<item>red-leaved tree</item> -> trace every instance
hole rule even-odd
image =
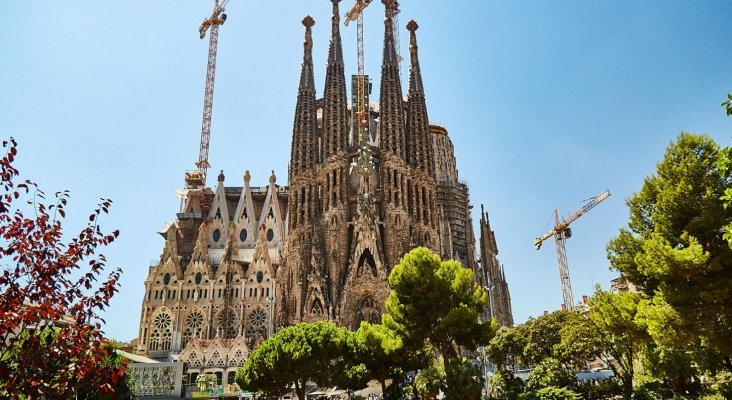
[[[77,235],[66,238],[61,227],[69,195],[67,191],[57,193],[50,203],[37,185],[27,180],[19,184],[19,171],[12,165],[18,149],[13,138],[2,143],[5,154],[0,161],[0,305],[0,398],[63,398],[83,397],[83,392],[109,393],[126,371],[126,365],[110,363],[110,346],[102,336],[100,311],[104,309],[117,289],[121,272],[118,268],[105,278],[105,257],[97,252],[97,247],[109,245],[118,235],[118,231],[103,234],[97,222],[101,213],[107,213],[112,201],[104,198],[90,215],[88,225]]]

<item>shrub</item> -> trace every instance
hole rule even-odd
[[[581,400],[581,396],[568,388],[550,386],[540,389],[531,391],[522,396],[522,400]]]

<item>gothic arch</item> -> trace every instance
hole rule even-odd
[[[362,253],[359,259],[357,266],[357,276],[361,276],[364,271],[364,267],[367,266],[374,277],[376,277],[377,273],[376,264],[373,255],[369,249],[365,249]]]
[[[197,307],[194,306],[192,310],[187,314],[183,321],[181,349],[185,349],[187,345],[192,339],[201,337],[205,331],[206,318],[204,312]]]
[[[358,327],[362,321],[368,322],[372,324],[378,324],[380,321],[381,314],[379,310],[375,305],[376,304],[373,298],[369,295],[365,295],[357,302],[356,317],[356,327]]]
[[[161,308],[153,317],[150,324],[150,334],[148,342],[148,351],[167,351],[171,350],[172,344],[173,318],[166,308]]]

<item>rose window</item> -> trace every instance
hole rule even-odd
[[[264,311],[260,309],[257,309],[251,313],[249,317],[249,320],[251,325],[256,327],[260,327],[266,323],[267,319],[267,317]]]
[[[158,315],[154,318],[153,323],[154,327],[158,329],[163,330],[167,329],[171,324],[172,320],[171,316],[165,313],[163,313]]]
[[[237,331],[235,326],[236,322],[236,315],[234,311],[229,309],[226,309],[219,314],[217,320],[219,328],[222,330],[221,333],[225,338],[233,338],[237,336]]]
[[[189,314],[186,319],[186,322],[189,327],[196,328],[200,328],[203,323],[204,318],[202,314],[200,312],[196,311]]]

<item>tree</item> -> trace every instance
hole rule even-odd
[[[507,327],[503,326],[498,329],[495,335],[491,340],[486,348],[486,356],[489,361],[495,365],[497,369],[503,372],[508,372],[513,370],[516,362],[523,354],[523,350],[526,345],[526,338],[515,328]]]
[[[413,370],[426,363],[422,352],[415,352],[405,347],[403,339],[397,332],[381,324],[370,324],[366,322],[362,322],[360,327],[352,336],[354,340],[353,348],[357,362],[365,366],[368,378],[377,380],[382,385],[382,393],[386,393],[386,383],[388,379],[394,382],[402,382],[406,372]]]
[[[721,168],[725,154],[707,135],[695,135],[681,132],[676,142],[670,144],[654,175],[646,178],[642,189],[627,200],[631,215],[627,228],[608,244],[608,257],[612,266],[641,288],[647,300],[641,306],[644,323],[653,339],[661,345],[688,346],[692,348],[704,348],[720,356],[721,366],[732,372],[732,293],[732,250],[724,236],[726,227],[732,225],[732,208],[725,208],[725,195],[731,193],[732,177]],[[696,356],[698,362],[705,362],[706,355],[702,353]]]
[[[64,242],[62,225],[69,196],[67,191],[56,193],[54,202],[47,204],[44,192],[28,180],[18,184],[19,172],[12,164],[17,154],[17,143],[12,139],[3,143],[6,152],[0,161],[0,238],[0,270],[0,352],[0,397],[69,398],[80,393],[82,385],[101,394],[111,392],[117,381],[123,377],[127,365],[121,364],[108,368],[109,355],[101,330],[102,320],[97,313],[109,305],[110,299],[117,290],[121,269],[116,269],[97,286],[96,282],[104,272],[106,260],[103,255],[96,253],[98,247],[108,245],[118,237],[118,230],[105,235],[98,224],[99,214],[108,212],[112,201],[103,199],[96,210],[90,215],[88,225],[68,242]]]
[[[383,318],[384,324],[402,335],[412,348],[421,348],[426,340],[438,349],[446,361],[458,354],[459,345],[474,351],[478,345],[487,344],[495,331],[495,327],[488,322],[479,322],[479,315],[484,310],[487,298],[486,293],[475,281],[473,272],[454,260],[445,261],[425,247],[418,247],[405,255],[399,264],[394,267],[389,277],[391,291],[386,302],[386,313]]]
[[[591,299],[589,316],[597,330],[597,337],[600,343],[598,357],[601,357],[623,384],[623,394],[625,399],[630,399],[633,392],[633,380],[635,373],[635,362],[639,360],[650,339],[645,331],[644,326],[638,323],[637,317],[640,298],[638,294],[629,292],[611,293],[602,291],[598,288]]]
[[[328,322],[321,321],[313,323],[302,323],[282,329],[266,340],[255,349],[247,360],[244,366],[237,371],[235,378],[240,387],[253,391],[259,391],[268,396],[280,396],[288,392],[292,386],[300,400],[305,400],[307,382],[311,380],[321,387],[330,385],[335,375],[333,365],[344,352],[348,331]]]
[[[559,358],[557,354],[557,347],[561,342],[561,337],[560,332],[565,323],[570,317],[573,312],[564,310],[559,310],[552,313],[546,314],[536,318],[531,318],[525,323],[519,327],[519,333],[524,339],[525,344],[522,353],[522,360],[529,365],[535,365],[540,363],[546,358]]]
[[[572,312],[567,318],[559,333],[561,338],[560,342],[555,347],[555,351],[559,360],[565,364],[571,366],[576,371],[585,368],[589,363],[598,358],[602,358],[604,351],[602,333],[589,317],[580,313]]]

